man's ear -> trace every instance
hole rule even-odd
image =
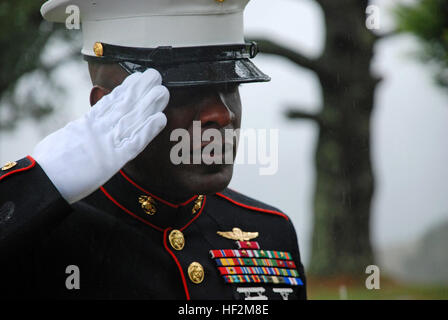
[[[90,95],[90,105],[93,106],[105,95],[109,94],[112,91],[106,88],[96,85],[92,88]]]

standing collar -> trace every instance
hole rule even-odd
[[[153,228],[159,231],[162,231],[168,228],[172,228],[182,230],[187,227],[202,214],[206,203],[206,196],[196,195],[183,202],[175,203],[162,198],[142,187],[133,180],[121,170],[119,172],[100,188],[101,192],[123,212],[123,214],[127,214]]]

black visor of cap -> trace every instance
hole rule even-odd
[[[161,73],[164,85],[168,87],[177,87],[215,85],[230,83],[241,83],[264,82],[270,81],[270,77],[263,73],[249,60],[258,54],[257,44],[253,43],[241,45],[208,46],[196,47],[186,47],[178,48],[168,47],[146,48],[135,48],[110,45],[102,43],[103,55],[98,57],[85,56],[86,61],[95,61],[108,63],[113,62],[119,63],[121,67],[129,73],[142,72],[149,68],[154,68]]]

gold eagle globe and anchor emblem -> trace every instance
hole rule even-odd
[[[144,195],[143,195],[139,197],[139,203],[141,204],[141,208],[143,209],[145,213],[152,216],[153,215],[156,213],[155,201],[152,197]]]
[[[192,209],[192,214],[196,214],[198,211],[202,206],[202,204],[204,197],[203,195],[199,195],[196,200],[194,205]]]
[[[138,199],[139,203],[141,204],[141,208],[143,209],[145,213],[152,216],[153,215],[157,212],[156,203],[156,202],[151,196],[147,195],[141,195]],[[192,214],[196,214],[202,208],[204,197],[204,195],[199,195],[196,199],[192,209]]]

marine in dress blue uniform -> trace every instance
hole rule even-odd
[[[160,172],[137,175],[124,165],[144,149],[145,145],[132,157],[123,159],[115,173],[111,172],[104,183],[79,189],[74,187],[79,182],[70,175],[62,180],[67,169],[80,175],[89,162],[77,166],[71,159],[84,154],[69,157],[51,158],[39,154],[5,164],[0,171],[0,295],[9,298],[122,299],[306,299],[306,280],[294,227],[287,215],[276,208],[226,188],[210,192],[202,189],[176,201],[165,192],[161,196],[149,182],[141,185],[141,181],[156,181],[165,174]],[[185,90],[270,80],[249,60],[257,54],[256,43],[242,43],[242,13],[248,1],[239,0],[217,1],[185,1],[181,3],[135,0],[125,4],[115,1],[97,1],[95,5],[88,1],[73,1],[80,6],[85,28],[83,54],[89,63],[113,63],[135,78],[152,67],[160,73],[162,84],[174,93],[177,87]],[[68,2],[63,0],[51,0],[42,7],[43,16],[51,21],[62,22]],[[67,288],[68,266],[77,266],[80,276],[79,289]],[[138,27],[137,35],[130,37],[122,28]],[[179,17],[186,24],[183,31],[176,32]],[[161,34],[148,33],[149,26],[153,31],[156,26],[163,26]],[[71,133],[66,130],[54,136],[60,140]],[[102,104],[115,98],[113,90],[109,99],[102,99]],[[147,148],[158,143],[155,137]],[[111,160],[104,157],[105,169]],[[126,80],[128,85],[132,91],[132,80]],[[55,176],[53,168],[62,167]],[[100,110],[101,106],[96,104],[93,109]],[[218,100],[222,110],[225,103]],[[223,32],[222,26],[230,26]]]

